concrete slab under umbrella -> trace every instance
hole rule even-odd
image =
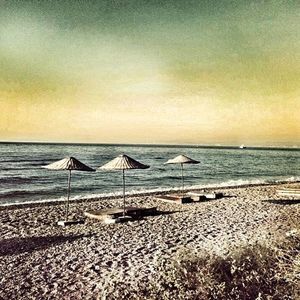
[[[150,167],[151,166],[145,165],[124,154],[122,154],[97,169],[106,170],[120,170],[122,171],[123,185],[123,217],[125,217],[125,185],[126,187],[125,180],[125,172],[126,170],[137,169],[146,169]]]
[[[72,224],[77,223],[79,222],[75,221],[68,221],[69,213],[69,202],[70,196],[72,171],[80,171],[91,172],[96,171],[73,157],[67,157],[65,158],[45,166],[41,167],[44,168],[52,170],[64,170],[68,171],[68,185],[67,196],[66,211],[65,220],[63,221],[59,221],[58,224],[63,226]]]

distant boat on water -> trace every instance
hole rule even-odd
[[[245,149],[247,147],[243,144],[238,147],[241,149]]]

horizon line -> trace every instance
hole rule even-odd
[[[174,143],[119,143],[97,142],[72,142],[50,141],[1,141],[0,139],[0,144],[35,144],[70,145],[90,145],[107,146],[111,145],[112,146],[149,146],[166,147],[170,146],[175,147],[173,146],[182,147],[189,147],[194,148],[198,147],[207,148],[227,148],[240,149],[240,144],[222,144],[218,143],[214,144],[188,144],[184,143],[180,144]],[[245,146],[243,149],[253,149],[257,148],[266,149],[293,149],[300,150],[300,145],[295,145],[292,146],[284,145],[279,146],[275,145],[242,145]]]

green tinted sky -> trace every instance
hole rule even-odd
[[[300,1],[25,1],[0,1],[0,77],[1,133],[2,140],[42,140],[94,142],[187,143],[256,144],[299,144],[300,136],[299,118],[300,96]]]

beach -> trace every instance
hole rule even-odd
[[[0,300],[273,300],[300,300],[300,41],[300,1],[219,1],[215,0],[197,1],[13,1],[0,1],[0,220]]]
[[[107,291],[122,289],[123,284],[135,291],[139,284],[148,282],[155,278],[156,268],[160,261],[171,259],[179,252],[188,251],[213,253],[224,255],[233,248],[258,243],[271,243],[293,229],[289,219],[300,217],[300,207],[299,202],[276,194],[276,189],[284,187],[299,187],[299,183],[260,185],[214,189],[213,192],[221,192],[226,196],[220,199],[182,205],[162,202],[155,199],[155,195],[127,197],[127,205],[149,207],[157,206],[159,213],[142,219],[120,224],[104,224],[96,220],[85,219],[85,224],[65,227],[60,227],[55,223],[62,218],[65,208],[64,204],[48,204],[19,207],[2,207],[0,211],[0,231],[1,235],[0,246],[1,299],[104,299]],[[75,218],[83,218],[83,211],[121,206],[123,199],[97,199],[70,204],[70,215]]]

